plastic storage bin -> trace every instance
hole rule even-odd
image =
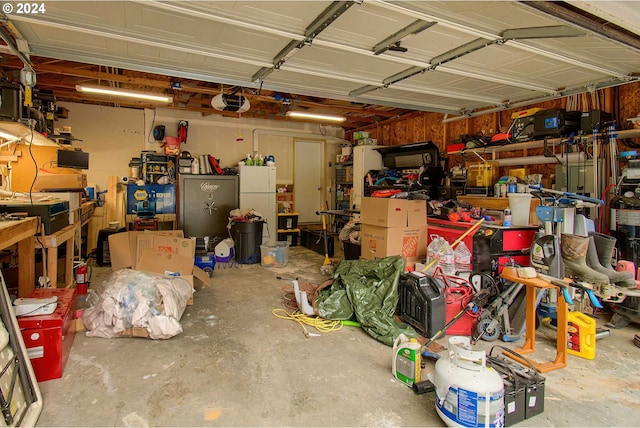
[[[260,246],[261,254],[261,264],[265,267],[285,267],[288,261],[289,246],[289,242],[278,241],[275,243],[268,243]]]
[[[298,224],[298,219],[299,213],[277,213],[278,221],[278,229],[291,230],[296,229]]]
[[[288,243],[290,247],[294,247],[298,245],[298,241],[300,229],[295,229],[291,230],[278,230],[277,234],[278,236],[278,241],[284,241]]]

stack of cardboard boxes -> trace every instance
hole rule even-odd
[[[425,258],[427,246],[427,227],[426,200],[413,200],[365,197],[362,201],[361,208],[361,258],[371,260],[396,255],[403,255],[408,265],[412,264]]]

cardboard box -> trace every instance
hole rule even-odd
[[[195,240],[184,238],[182,230],[162,231],[146,231],[132,231],[113,234],[108,236],[112,270],[117,270],[125,268],[131,268],[165,275],[177,273],[188,281],[193,287],[193,277],[197,278],[206,284],[210,286],[210,278],[208,274],[194,264],[195,256]]]
[[[361,227],[361,258],[371,260],[396,255],[400,255],[408,259],[415,259],[426,255],[427,245],[427,226],[415,227],[380,227],[363,224]]]
[[[386,198],[381,198],[363,197],[361,205],[360,214],[361,223],[381,227],[403,227],[407,226],[418,227],[425,226],[427,222],[426,200],[413,200]]]
[[[83,190],[87,185],[86,174],[38,174],[34,184],[34,190],[39,191],[49,191],[72,190]]]

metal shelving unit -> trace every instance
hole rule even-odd
[[[335,163],[335,210],[341,210],[350,209],[351,192],[353,187],[353,161]],[[339,231],[349,220],[349,216],[335,216],[333,225],[336,231]]]
[[[452,155],[450,154],[474,153],[480,156],[487,154],[492,154],[492,160],[497,160],[496,154],[503,152],[510,152],[544,147],[545,140],[534,140],[525,142],[507,144],[499,146],[491,146],[475,148],[470,148],[449,152],[446,154]],[[629,130],[620,130],[616,131],[616,138],[631,138],[640,136],[640,129],[631,129]],[[567,138],[549,138],[546,143],[553,145],[559,145]],[[587,143],[593,142],[593,134],[582,136],[586,139]],[[599,134],[600,137],[607,137],[607,134]]]

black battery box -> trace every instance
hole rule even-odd
[[[594,129],[601,130],[609,124],[612,120],[612,114],[601,110],[591,110],[588,112],[581,112],[581,121],[580,125],[582,131],[586,134],[592,134]]]
[[[581,122],[581,112],[577,111],[567,111],[561,108],[555,108],[537,112],[534,116],[534,126],[533,133],[535,138],[567,136],[573,132],[577,132],[580,128]]]
[[[409,272],[401,275],[398,287],[398,310],[401,320],[411,325],[422,335],[426,337],[430,337],[445,327],[446,323],[446,302],[444,294],[444,283],[439,279],[421,272]]]
[[[492,347],[487,356],[487,365],[493,368],[501,375],[505,388],[505,426],[512,426],[517,423],[544,412],[545,380],[532,364],[524,365],[502,355],[498,355],[498,350],[514,355],[521,361],[528,361],[525,357],[506,347],[497,345]]]

